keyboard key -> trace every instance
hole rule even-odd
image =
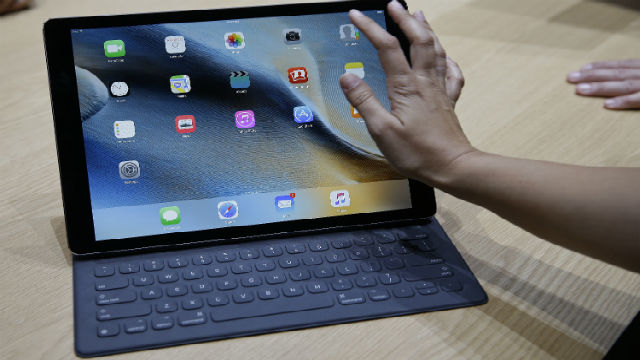
[[[161,283],[172,283],[177,281],[178,279],[178,274],[175,272],[165,272],[158,275],[158,282]]]
[[[263,288],[259,290],[258,291],[258,297],[263,300],[266,300],[278,298],[279,296],[278,290],[274,288]]]
[[[376,260],[373,260],[369,261],[365,261],[361,263],[361,268],[363,272],[377,272],[381,271],[381,267],[379,262]]]
[[[97,277],[104,277],[114,275],[115,271],[114,267],[111,265],[99,265],[101,266],[96,266],[94,270],[94,275]]]
[[[97,329],[97,335],[100,337],[109,337],[118,335],[120,331],[119,329],[119,325],[115,323],[107,323],[105,324],[100,324]]]
[[[134,317],[143,316],[147,315],[151,313],[151,307],[149,304],[141,303],[131,303],[133,304],[119,305],[112,305],[100,308],[97,312],[97,319],[101,321],[108,320],[112,320],[116,319]]]
[[[113,278],[101,279],[95,282],[95,289],[98,291],[104,291],[108,290],[121,289],[127,287],[129,283],[127,278],[121,277],[117,277]]]
[[[236,259],[236,255],[232,251],[226,250],[228,251],[221,251],[216,253],[216,258],[218,262],[230,262],[235,260]]]
[[[274,269],[275,269],[275,263],[271,260],[264,260],[255,264],[256,270],[260,272],[270,271]]]
[[[186,257],[182,256],[177,256],[179,257],[174,257],[168,260],[169,267],[174,268],[184,267],[188,265],[188,260]]]
[[[290,268],[294,267],[299,266],[299,262],[296,258],[286,257],[284,258],[279,259],[279,263],[282,268]]]
[[[298,281],[310,279],[310,272],[306,270],[302,270],[298,271],[295,271],[289,272],[289,277],[292,279],[290,280]]]
[[[395,244],[392,249],[394,253],[402,255],[407,254],[411,252],[410,248],[402,244]]]
[[[346,263],[348,264],[338,265],[337,268],[338,272],[342,275],[349,275],[358,273],[358,269],[356,265],[352,263]]]
[[[378,243],[382,244],[386,244],[391,243],[396,241],[396,237],[393,232],[383,231],[385,232],[379,231],[381,232],[374,232],[373,235]]]
[[[167,301],[160,303],[156,304],[156,311],[159,313],[165,313],[177,311],[178,309],[177,303],[173,301]]]
[[[206,316],[204,311],[197,311],[193,312],[189,312],[181,313],[178,317],[178,321],[179,325],[184,326],[189,326],[202,324],[206,323]]]
[[[438,284],[443,291],[451,292],[454,291],[458,291],[462,290],[462,286],[460,282],[456,280],[452,279],[449,279],[441,281]]]
[[[393,293],[395,297],[400,298],[406,298],[414,296],[414,291],[409,287],[401,287],[393,289]]]
[[[334,305],[334,297],[328,294],[307,295],[302,298],[295,298],[282,297],[268,301],[261,302],[259,306],[251,306],[243,307],[242,311],[238,311],[237,306],[223,307],[219,307],[211,309],[211,317],[213,321],[225,321],[244,318],[252,318],[261,316],[265,316],[284,313],[318,309],[330,307]]]
[[[244,287],[249,287],[258,286],[262,284],[262,281],[260,277],[256,276],[249,276],[242,278],[241,282]]]
[[[186,295],[188,290],[186,286],[182,285],[178,285],[170,287],[166,288],[167,296],[174,297]]]
[[[304,294],[304,290],[302,286],[298,286],[294,285],[295,286],[286,286],[282,289],[283,291],[284,296],[289,297],[295,297],[300,296]]]
[[[331,241],[332,245],[335,249],[341,249],[351,247],[352,245],[351,241],[347,239],[336,239]]]
[[[134,285],[138,286],[142,286],[151,285],[155,282],[152,276],[146,275],[140,275],[142,276],[137,276],[133,278]]]
[[[384,257],[392,255],[391,248],[390,248],[386,246],[378,245],[379,246],[374,246],[372,250],[372,255],[375,257]]]
[[[244,263],[234,263],[231,267],[231,271],[235,274],[239,274],[251,272],[252,268],[250,264]]]
[[[316,255],[310,255],[312,256],[307,256],[303,258],[303,263],[308,266],[314,265],[318,265],[322,264],[322,259],[320,256]]]
[[[325,242],[327,241],[313,241],[309,243],[309,246],[310,250],[315,252],[324,251],[328,250],[328,244]]]
[[[361,275],[357,277],[356,278],[356,285],[359,287],[369,287],[377,285],[377,281],[376,281],[375,277],[368,275]]]
[[[351,259],[356,260],[368,259],[369,255],[365,248],[354,248],[350,250],[349,255]]]
[[[139,265],[136,263],[123,263],[125,264],[120,264],[119,269],[120,273],[124,274],[135,273],[139,272]]]
[[[403,260],[397,257],[389,257],[389,258],[382,260],[383,264],[387,269],[392,270],[403,268],[404,266]]]
[[[436,286],[433,282],[429,281],[422,281],[415,283],[415,285],[414,285],[416,289],[421,289],[434,287]]]
[[[427,265],[423,266],[417,266],[410,268],[410,271],[403,273],[403,276],[406,281],[414,281],[434,279],[453,276],[453,274],[447,265]]]
[[[162,317],[157,317],[153,319],[152,320],[152,328],[155,330],[164,330],[172,328],[174,326],[174,322],[172,317],[170,316],[160,316]]]
[[[311,293],[313,294],[326,292],[329,290],[327,286],[324,282],[320,281],[316,281],[309,283],[307,286],[307,290]]]
[[[257,250],[253,249],[243,249],[239,251],[240,258],[245,260],[256,259],[259,257],[259,253]]]
[[[399,276],[393,273],[388,273],[388,272],[379,275],[379,279],[382,284],[387,285],[395,284],[400,282],[401,280]]]
[[[363,232],[361,233],[357,233],[353,234],[353,241],[355,245],[360,246],[365,246],[372,245],[374,242],[372,237],[370,233],[367,233]]]
[[[254,296],[252,292],[250,291],[245,291],[244,290],[233,293],[233,301],[238,304],[251,302],[254,300]]]
[[[350,280],[340,278],[342,279],[337,279],[333,281],[332,281],[331,285],[334,290],[338,291],[352,289],[353,285]]]
[[[418,293],[419,293],[422,295],[430,295],[438,293],[438,288],[436,287],[431,287],[427,288],[417,289]]]
[[[341,262],[346,260],[344,253],[340,252],[331,252],[326,255],[326,260],[331,263]]]
[[[409,242],[410,246],[416,247],[421,251],[426,252],[435,250],[435,249],[432,244],[429,240],[423,239],[425,240],[411,241]]]
[[[426,253],[422,254],[416,254],[410,255],[406,257],[408,265],[413,266],[418,266],[436,264],[442,263],[443,259],[438,255],[434,253]]]
[[[209,255],[203,254],[198,254],[200,255],[193,256],[192,261],[194,265],[207,265],[211,264],[212,260],[212,259]]]
[[[235,279],[225,279],[223,280],[218,280],[217,282],[217,286],[218,290],[231,290],[237,288],[237,280]]]
[[[211,296],[207,298],[207,301],[210,306],[219,306],[228,304],[229,300],[227,295],[214,295],[216,296]]]
[[[141,293],[141,297],[146,300],[159,298],[162,296],[162,292],[160,288],[154,287],[150,287],[152,288],[147,288],[142,290]]]
[[[340,304],[347,305],[364,303],[366,300],[362,292],[358,291],[353,291],[349,292],[341,292],[337,294],[337,297]]]
[[[182,300],[182,308],[185,310],[193,310],[201,308],[203,305],[202,299],[198,298],[186,298]]]
[[[96,296],[96,303],[99,305],[115,304],[122,303],[126,303],[135,301],[137,297],[135,292],[131,290],[117,290],[119,291],[114,291],[106,293],[102,293]]]
[[[144,261],[143,266],[145,271],[158,271],[163,269],[164,268],[164,264],[162,260],[153,259],[155,260],[150,260]]]
[[[278,284],[286,282],[287,279],[283,272],[275,272],[274,273],[270,273],[266,275],[266,282],[271,285]]]
[[[290,254],[295,254],[304,253],[306,250],[306,248],[304,244],[300,243],[287,243],[286,246],[287,252]]]
[[[183,279],[188,280],[201,279],[203,276],[203,274],[201,270],[196,269],[194,270],[185,270],[183,273]]]
[[[221,266],[216,266],[208,268],[207,271],[207,275],[210,277],[219,277],[226,276],[228,273],[227,267],[223,265],[219,265]]]
[[[429,237],[428,233],[426,232],[422,229],[418,227],[413,227],[415,228],[407,228],[400,230],[397,231],[398,237],[401,240],[410,240],[425,239]]]
[[[201,281],[195,283],[191,285],[192,292],[195,293],[202,293],[211,292],[213,289],[210,283],[206,281]]]
[[[320,278],[327,278],[335,276],[334,271],[330,268],[319,268],[315,270],[314,269],[314,273],[315,277]]]
[[[282,251],[281,247],[272,245],[271,245],[263,248],[263,254],[267,257],[271,257],[278,256],[282,255]]]
[[[126,333],[136,333],[143,332],[147,330],[147,324],[145,320],[143,319],[133,319],[125,321],[124,325],[124,329]]]
[[[389,293],[387,290],[381,289],[372,289],[367,292],[369,297],[372,301],[381,301],[389,299]]]

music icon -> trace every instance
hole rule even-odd
[[[335,191],[330,192],[331,207],[343,207],[350,206],[350,196],[348,191],[346,190],[339,190]]]
[[[240,129],[244,129],[253,128],[255,125],[255,116],[253,111],[251,110],[242,110],[244,111],[239,111],[235,113],[235,119],[236,127]]]

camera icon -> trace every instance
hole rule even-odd
[[[287,29],[283,30],[283,37],[285,44],[298,44],[302,42],[301,37],[301,29],[297,28],[290,28],[292,29]]]

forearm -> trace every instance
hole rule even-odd
[[[455,196],[482,206],[540,237],[565,247],[634,271],[640,271],[640,168],[600,168],[575,166],[539,161],[510,158],[475,151],[457,159],[434,185]]]

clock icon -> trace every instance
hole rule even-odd
[[[128,95],[129,93],[129,87],[127,83],[125,82],[113,82],[110,87],[110,91],[112,96],[119,97],[123,97]]]

